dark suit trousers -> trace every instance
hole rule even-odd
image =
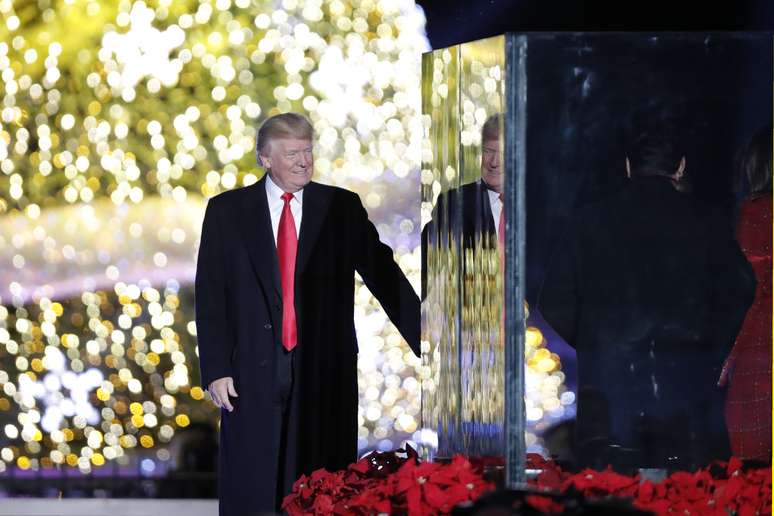
[[[300,475],[298,468],[298,444],[300,409],[300,397],[296,375],[299,367],[300,345],[289,352],[281,346],[277,353],[277,374],[278,395],[275,405],[273,417],[273,422],[276,426],[279,437],[279,452],[277,464],[276,505],[277,512],[281,512],[281,506],[284,497],[291,492],[293,484]]]

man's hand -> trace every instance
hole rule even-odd
[[[227,409],[229,412],[233,411],[233,407],[229,400],[229,395],[233,397],[238,397],[237,391],[235,391],[233,379],[232,377],[224,377],[213,381],[208,388],[209,391],[214,404],[219,407]]]

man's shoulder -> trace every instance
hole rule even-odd
[[[313,195],[319,194],[340,200],[346,200],[351,202],[356,200],[359,202],[359,196],[356,192],[340,187],[316,182],[312,181],[304,189],[304,193],[309,193]]]
[[[479,181],[474,181],[457,187],[451,188],[439,194],[439,198],[454,198],[454,196],[459,195],[466,199],[480,195],[486,191],[486,187]]]
[[[246,186],[224,191],[210,198],[208,202],[208,210],[216,210],[220,213],[229,212],[255,201],[257,195],[261,193],[265,196],[265,181],[261,180],[257,182]]]
[[[210,198],[208,202],[212,205],[232,205],[238,203],[247,196],[252,194],[259,188],[261,183],[254,183],[254,184],[242,187],[224,191]]]

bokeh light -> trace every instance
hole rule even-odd
[[[192,289],[200,226],[207,197],[259,180],[254,154],[256,124],[268,115],[291,110],[307,113],[317,133],[315,179],[357,190],[412,283],[419,282],[417,183],[421,131],[418,125],[420,53],[427,50],[423,15],[410,0],[325,0],[157,2],[38,1],[21,4],[4,0],[0,2],[0,97],[0,429],[0,472],[9,465],[28,470],[68,465],[85,472],[109,463],[129,464],[134,456],[145,475],[156,471],[155,460],[170,460],[169,444],[179,430],[198,422],[217,423],[217,413],[199,382]],[[419,390],[414,376],[419,364],[366,288],[358,281],[356,317],[360,340],[361,448],[413,432],[419,424]],[[400,201],[387,206],[388,193]]]
[[[0,395],[0,474],[8,467],[35,470],[68,466],[87,473],[103,465],[136,463],[146,475],[159,471],[155,464],[173,459],[169,445],[177,433],[197,422],[217,423],[217,411],[199,383],[192,287],[201,221],[207,198],[226,190],[252,184],[260,178],[253,151],[257,124],[268,115],[291,110],[306,113],[316,129],[315,180],[356,190],[409,280],[419,289],[419,192],[422,128],[420,113],[420,54],[428,49],[422,12],[409,0],[247,0],[151,1],[40,0],[24,3],[0,0]],[[357,280],[355,317],[359,341],[359,449],[396,447],[405,438],[420,440],[420,360],[414,357],[366,287]],[[555,413],[572,401],[563,390],[559,360],[536,343],[527,354],[531,369],[541,380],[528,380],[528,415]],[[475,109],[466,125],[473,134],[483,121]]]

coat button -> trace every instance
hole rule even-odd
[[[270,330],[272,327],[272,325],[267,323],[268,324],[264,324],[264,326],[263,326],[265,330]]]
[[[259,366],[261,367],[265,367],[267,365],[267,361],[265,360],[263,360],[259,362]]]

